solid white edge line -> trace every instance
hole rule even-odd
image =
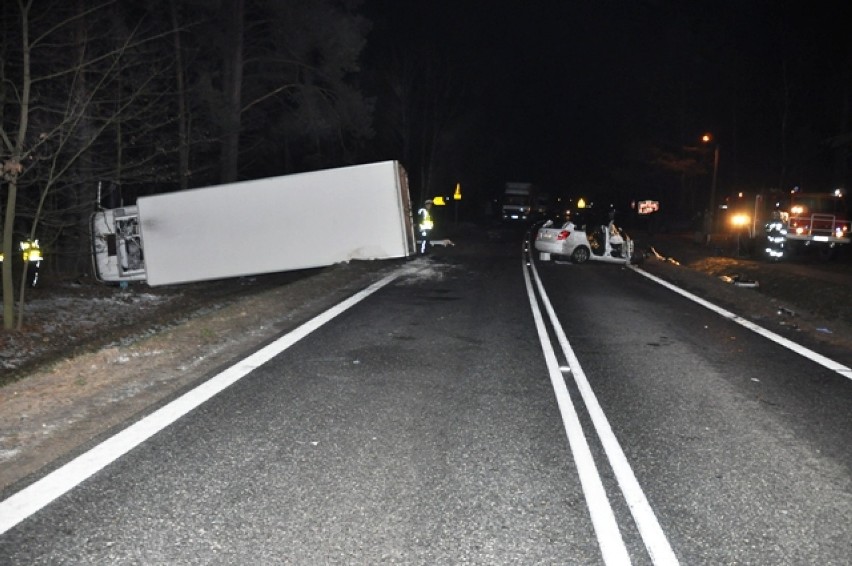
[[[569,443],[569,447],[573,456],[598,542],[605,564],[631,564],[630,556],[624,543],[616,520],[574,406],[546,330],[530,279],[525,258],[523,264],[524,277],[531,308],[542,349]]]
[[[612,429],[571,346],[554,310],[533,262],[532,269],[538,291],[571,372],[608,459],[652,562],[656,565],[677,565],[679,562]]]
[[[848,367],[758,325],[744,318],[699,297],[677,286],[647,272],[636,266],[630,266],[635,272],[669,289],[742,326],[818,364],[847,378],[852,380],[852,368]]]
[[[191,390],[37,481],[0,502],[0,534],[4,533],[69,491],[102,469],[216,395],[251,372],[290,347],[312,332],[402,275],[411,271],[408,267],[402,267],[310,320]]]

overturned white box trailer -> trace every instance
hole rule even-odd
[[[415,253],[415,238],[407,178],[404,168],[396,160],[227,184],[139,198],[135,206],[97,211],[91,220],[95,275],[103,282],[144,281],[153,286],[320,267],[353,260],[372,260],[409,257]]]

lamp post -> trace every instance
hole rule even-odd
[[[714,146],[714,155],[712,179],[709,206],[709,212],[708,243],[710,234],[713,230],[715,225],[715,199],[717,183],[717,179],[719,159],[719,146],[717,142]],[[710,143],[714,140],[711,134],[704,134],[701,139],[703,143]]]

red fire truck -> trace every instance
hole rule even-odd
[[[847,202],[842,191],[838,190],[831,193],[806,193],[795,190],[789,194],[789,200],[771,211],[769,219],[765,223],[766,246],[765,251],[766,256],[772,259],[782,259],[794,254],[812,250],[825,258],[833,257],[841,246],[849,245],[852,240],[852,230]]]
[[[766,191],[755,194],[740,193],[725,200],[722,210],[726,232],[737,237],[737,253],[748,252],[775,260],[787,259],[798,254],[814,253],[825,259],[832,258],[842,247],[852,243],[852,229],[848,204],[841,190],[823,193],[794,190],[788,193],[777,191]]]

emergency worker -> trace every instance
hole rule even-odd
[[[772,211],[770,221],[764,225],[766,241],[766,247],[764,251],[767,257],[771,260],[776,261],[780,260],[784,257],[787,231],[780,211],[776,209]]]
[[[418,211],[418,229],[421,239],[420,254],[425,254],[428,248],[429,236],[434,224],[431,214],[432,200],[426,200],[423,206]]]
[[[29,287],[35,288],[39,280],[39,273],[42,256],[38,240],[26,240],[19,243],[26,272],[26,280]]]

